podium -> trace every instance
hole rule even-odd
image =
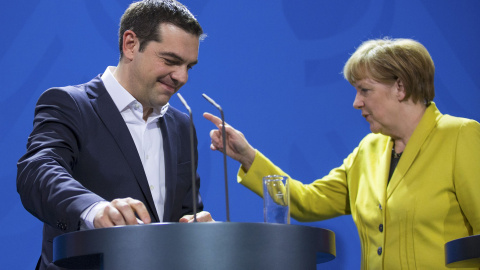
[[[449,268],[480,268],[480,235],[474,235],[450,241],[445,244],[445,254],[446,266]]]
[[[70,269],[141,270],[160,269],[263,269],[316,269],[316,264],[323,263],[334,259],[336,255],[335,242],[335,236],[333,232],[325,229],[307,226],[263,223],[250,223],[217,222],[213,223],[170,223],[124,226],[74,232],[55,237],[53,245],[53,262],[58,266]]]

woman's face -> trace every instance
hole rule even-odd
[[[390,136],[397,125],[399,120],[398,109],[401,99],[401,95],[398,81],[391,85],[380,83],[369,78],[365,78],[356,82],[354,86],[356,90],[356,96],[353,104],[353,108],[361,110],[363,116],[370,124],[370,130],[374,133],[379,133]]]

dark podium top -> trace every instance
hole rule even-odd
[[[475,235],[467,237],[461,238],[445,243],[445,250],[446,266],[450,268],[480,268],[480,235]]]
[[[104,269],[108,270],[119,269],[125,270],[174,269],[283,269],[316,269],[316,264],[326,262],[334,259],[336,255],[335,242],[335,236],[333,232],[325,229],[298,225],[293,225],[258,223],[217,223],[170,223],[127,226],[81,231],[69,233],[56,237],[53,246],[54,250],[53,259],[57,266],[73,269]]]

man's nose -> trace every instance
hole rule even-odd
[[[171,78],[175,81],[181,86],[185,84],[188,80],[188,67],[180,66],[171,74]]]

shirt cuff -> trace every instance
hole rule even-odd
[[[81,220],[80,230],[95,229],[94,224],[94,219],[98,211],[104,208],[110,202],[106,201],[101,201],[91,204],[87,209],[82,212],[81,217],[80,216]]]

